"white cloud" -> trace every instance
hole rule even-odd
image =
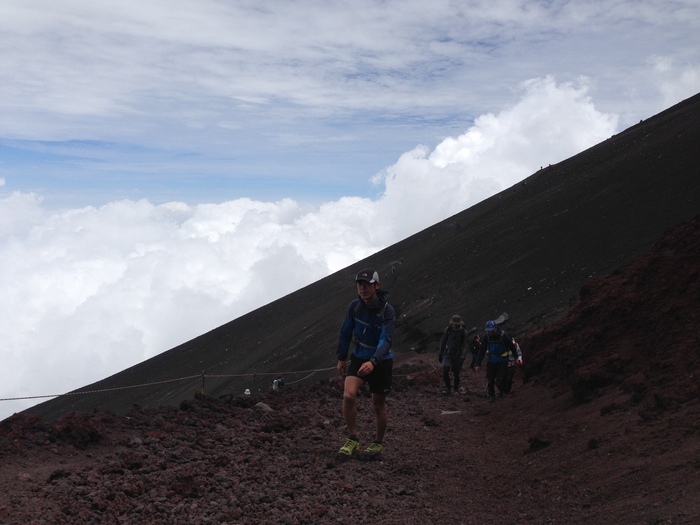
[[[175,10],[168,1],[5,0],[0,18],[0,260],[0,330],[5,363],[0,374],[0,397],[61,392],[87,384],[169,348],[345,266],[508,187],[543,166],[557,162],[699,91],[700,67],[697,58],[700,6],[696,0],[474,1],[403,1],[359,0],[355,2],[182,0]],[[325,191],[312,207],[297,199]],[[0,405],[0,417],[19,406]]]
[[[524,82],[521,86],[523,96],[517,104],[496,114],[485,114],[476,119],[474,125],[458,137],[445,139],[431,152],[425,147],[419,147],[403,155],[396,164],[388,168],[374,183],[384,182],[386,191],[379,203],[388,224],[392,224],[387,238],[409,235],[424,226],[441,220],[521,180],[541,167],[558,162],[614,134],[617,124],[617,116],[604,114],[596,110],[588,95],[588,88],[584,81],[578,86],[569,83],[557,86],[553,78],[547,77]],[[422,210],[418,215],[406,210]]]
[[[649,58],[649,62],[652,66],[654,75],[663,99],[662,105],[664,108],[697,94],[700,90],[700,65],[694,64],[686,64],[679,66],[676,60],[668,56],[654,55]]]
[[[145,199],[158,204],[170,201],[221,202],[247,197],[260,201],[292,198],[313,205],[336,200],[419,144],[432,145],[463,132],[484,112],[495,114],[518,101],[512,88],[526,79],[552,77],[580,86],[585,76],[599,111],[619,115],[619,126],[626,127],[652,115],[698,90],[698,35],[700,31],[700,4],[695,0],[585,0],[574,2],[539,0],[430,2],[367,0],[357,2],[184,0],[174,10],[168,1],[104,0],[98,4],[85,0],[5,0],[0,18],[0,141],[2,163],[0,170],[10,190],[42,195],[46,208],[96,206],[120,199]],[[673,71],[654,73],[648,59],[659,55],[673,65]]]
[[[18,192],[14,192],[10,195],[2,200],[3,204],[0,208],[0,238],[10,238],[14,235],[22,236],[27,235],[33,226],[40,223],[44,218],[45,213],[41,206],[42,199],[35,194],[27,194]]]
[[[697,1],[538,2],[519,0],[496,4],[486,0],[462,4],[445,1],[432,2],[429,10],[419,1],[342,3],[331,5],[311,0],[289,3],[200,1],[179,2],[175,11],[168,2],[107,1],[99,3],[6,0],[0,24],[0,72],[2,79],[0,106],[5,117],[0,125],[0,135],[15,138],[58,140],[87,138],[167,145],[197,142],[197,149],[210,145],[220,123],[251,129],[259,120],[298,125],[306,118],[379,112],[390,116],[431,113],[442,118],[464,103],[484,108],[502,107],[510,86],[530,76],[606,73],[611,64],[642,70],[645,56],[656,53],[689,57],[698,47],[688,36],[699,29]],[[609,74],[600,92],[615,101],[624,100],[623,79]]]
[[[0,276],[0,331],[3,335],[3,361],[0,397],[56,394],[89,384],[195,337],[249,311],[319,279],[510,186],[549,162],[557,162],[613,134],[617,118],[597,111],[589,98],[586,83],[558,85],[548,77],[522,83],[519,102],[496,114],[483,114],[461,135],[445,139],[431,151],[426,145],[405,153],[374,182],[381,188],[376,198],[346,197],[308,209],[287,198],[273,203],[244,199],[215,204],[190,205],[179,202],[156,205],[146,200],[119,200],[100,207],[85,207],[56,212],[46,211],[37,195],[14,193],[0,200],[0,261],[4,270]],[[26,402],[0,405],[0,418],[30,405]]]

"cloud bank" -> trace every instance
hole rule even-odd
[[[517,102],[499,112],[481,115],[463,134],[445,139],[432,149],[424,145],[407,152],[371,180],[374,197],[347,196],[312,208],[288,199],[267,202],[243,198],[217,204],[188,204],[180,201],[157,205],[145,200],[120,200],[98,207],[89,206],[56,212],[45,208],[40,194],[15,192],[0,200],[0,331],[3,335],[3,364],[0,380],[2,398],[63,393],[99,380],[175,346],[317,280],[468,207],[520,181],[544,165],[558,162],[615,134],[618,117],[595,110],[586,82],[557,84],[550,76],[523,82]],[[0,403],[0,418],[30,406],[37,401],[15,401]]]

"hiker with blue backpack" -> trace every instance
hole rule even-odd
[[[371,394],[375,415],[375,439],[364,451],[364,457],[375,457],[383,451],[383,442],[388,422],[386,398],[392,388],[393,356],[391,351],[395,321],[395,310],[388,302],[388,293],[380,288],[379,274],[376,270],[369,268],[360,271],[356,276],[355,281],[358,297],[349,303],[342,323],[337,351],[337,369],[340,376],[345,378],[342,411],[349,435],[345,443],[339,450],[340,455],[351,456],[361,448],[356,425],[357,413],[356,398],[361,388],[367,383]],[[348,357],[354,334],[355,343],[352,354]]]
[[[498,386],[500,392],[503,392],[506,377],[508,369],[509,354],[516,351],[512,338],[493,321],[490,320],[486,322],[484,336],[482,339],[482,345],[476,362],[475,371],[479,372],[485,353],[488,357],[486,373],[488,395],[491,402],[495,402],[495,386]]]

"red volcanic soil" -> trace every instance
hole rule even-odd
[[[18,414],[0,423],[0,524],[242,524],[375,523],[400,524],[700,524],[700,402],[698,398],[700,345],[700,219],[695,219],[668,231],[646,255],[606,277],[593,280],[581,289],[579,303],[554,325],[519,335],[526,367],[518,373],[513,393],[492,404],[486,403],[483,372],[466,372],[467,394],[439,397],[441,379],[435,355],[407,353],[397,356],[394,391],[389,399],[390,425],[383,457],[374,461],[342,460],[335,454],[346,436],[340,408],[342,392],[339,378],[308,385],[293,385],[250,396],[190,399],[178,406],[147,409],[134,406],[129,415],[69,413],[49,424],[35,416]],[[359,399],[359,420],[363,445],[371,440],[373,422],[370,399]]]

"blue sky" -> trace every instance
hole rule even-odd
[[[34,191],[42,194],[48,206],[100,205],[118,198],[146,198],[152,201],[219,202],[240,197],[268,199],[271,193],[317,204],[362,190],[368,179],[418,144],[432,146],[465,130],[480,114],[499,111],[516,101],[520,82],[553,74],[557,82],[577,82],[586,77],[598,110],[619,115],[622,128],[661,109],[697,88],[697,1],[576,1],[431,2],[429,10],[422,2],[296,2],[150,1],[62,2],[9,0],[2,5],[2,70],[0,139],[3,153],[0,175],[7,181],[5,191]],[[693,78],[682,86],[682,74],[690,70]]]
[[[695,1],[440,1],[276,2],[264,1],[34,1],[6,0],[0,6],[0,292],[0,329],[6,366],[0,374],[0,398],[64,392],[117,372],[348,265],[520,181],[544,165],[558,162],[700,91],[700,4]],[[0,402],[0,418],[31,404]]]

